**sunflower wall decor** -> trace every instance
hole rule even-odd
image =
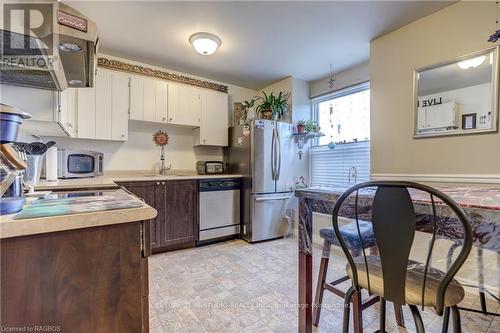
[[[167,133],[160,130],[159,131],[153,134],[153,141],[154,141],[156,145],[161,147],[160,168],[159,173],[160,171],[160,175],[165,175],[167,170],[170,170],[171,166],[171,165],[167,168],[165,165],[165,146],[169,144],[169,137]]]

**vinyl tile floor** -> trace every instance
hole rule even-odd
[[[153,255],[149,258],[150,300],[150,332],[180,333],[189,332],[273,332],[292,333],[297,332],[298,317],[296,306],[298,299],[297,278],[298,274],[297,243],[295,239],[281,239],[253,244],[249,244],[241,240],[230,241],[196,248]],[[342,322],[342,299],[326,291],[319,326],[313,328],[313,332],[341,332]],[[500,318],[461,311],[463,333],[500,333]],[[404,307],[404,314],[407,328],[398,327],[395,323],[393,308],[389,303],[387,309],[386,332],[416,332],[409,308]],[[364,331],[371,333],[378,329],[379,306],[376,304],[363,312]],[[339,251],[332,251],[328,275],[331,280],[343,275],[345,265],[345,260]],[[442,319],[430,310],[426,310],[422,315],[428,333],[441,332]],[[479,300],[476,294],[468,293],[461,306],[479,308]],[[313,276],[316,281],[322,249],[316,248],[314,253]],[[498,302],[488,298],[488,310],[499,312],[500,308]]]

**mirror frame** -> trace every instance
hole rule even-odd
[[[433,137],[454,136],[489,133],[494,133],[498,132],[499,108],[499,46],[492,47],[451,59],[446,60],[438,63],[418,68],[413,70],[413,101],[414,123],[414,127],[413,138],[417,139]],[[418,73],[427,70],[440,67],[458,62],[472,57],[481,55],[489,52],[493,52],[492,81],[492,96],[493,108],[492,129],[476,129],[456,131],[450,131],[450,133],[442,132],[418,133],[417,129],[418,121],[418,109],[417,105],[418,97]]]

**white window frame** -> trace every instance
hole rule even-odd
[[[332,99],[341,97],[360,92],[370,89],[370,81],[364,81],[347,87],[336,90],[327,94],[323,95],[313,98],[312,103],[312,121],[318,121],[318,107],[319,103]],[[309,179],[312,180],[312,154],[309,154],[308,165],[309,175]],[[316,138],[311,141],[311,146],[317,146],[320,138]]]

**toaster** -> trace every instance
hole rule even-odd
[[[224,170],[223,169],[223,162],[219,161],[198,161],[196,164],[196,170],[199,175],[214,174],[222,174]]]

